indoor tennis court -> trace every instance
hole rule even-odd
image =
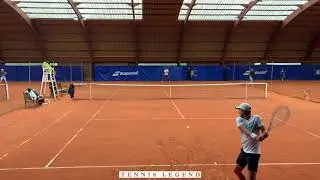
[[[256,179],[266,180],[317,179],[320,168],[320,122],[317,115],[320,109],[320,42],[319,38],[320,16],[320,2],[316,0],[305,1],[301,0],[280,1],[264,0],[230,0],[226,1],[212,0],[91,0],[1,0],[0,8],[0,180],[54,180],[58,179],[75,180],[120,180],[120,171],[141,172],[201,172],[201,179],[212,180],[237,180],[235,173],[236,161],[242,147],[239,129],[235,123],[240,111],[234,107],[244,102],[250,103],[252,113],[260,116],[266,128],[272,127],[267,138],[260,141],[261,153]],[[286,119],[280,119],[277,125],[271,123],[277,120],[274,115],[279,107],[286,107],[289,111]],[[246,166],[242,173],[248,179],[250,173]],[[132,179],[156,179],[149,177],[134,177],[131,173]]]

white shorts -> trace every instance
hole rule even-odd
[[[3,82],[7,82],[7,81],[5,76],[1,76],[3,77],[0,77],[0,82],[5,81]]]

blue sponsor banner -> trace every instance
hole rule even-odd
[[[129,81],[138,80],[139,72],[136,66],[111,66],[95,66],[94,69],[94,80],[97,81]]]
[[[94,80],[97,81],[158,81],[162,80],[163,76],[164,67],[152,66],[95,66],[94,69]],[[174,81],[183,79],[183,68],[181,67],[166,67],[169,69],[170,75],[170,79]]]
[[[161,81],[163,76],[164,66],[94,66],[94,80],[99,81]],[[277,80],[281,80],[281,70],[285,70],[285,79],[290,80],[320,80],[320,65],[310,64],[297,66],[273,65],[275,66],[267,65],[252,66],[256,74],[254,77],[255,80],[271,80],[269,79]],[[233,65],[221,66],[217,65],[215,66],[193,66],[191,67],[194,73],[191,80],[198,81],[213,81],[236,80],[248,80],[249,69],[249,65],[237,65],[234,67]],[[80,66],[72,66],[72,69],[68,66],[59,66],[55,67],[56,73],[57,71],[56,77],[58,81],[68,81],[72,80],[77,81],[83,80],[84,75],[83,70]],[[29,66],[8,66],[0,65],[7,73],[6,77],[8,81],[29,81]],[[188,66],[168,66],[171,81],[180,81],[188,79]],[[41,81],[42,75],[42,70],[41,66],[30,66],[30,81]]]
[[[41,66],[30,66],[30,70],[29,71],[29,66],[2,66],[4,65],[0,66],[0,69],[4,69],[7,73],[6,77],[8,81],[29,81],[29,75],[31,81],[41,81],[42,79],[42,75],[43,71]],[[79,81],[83,80],[83,71],[80,66],[74,66],[71,68],[68,66],[57,66],[55,67],[56,73],[56,77],[57,81],[70,81],[72,77],[72,80]]]
[[[166,67],[160,66],[94,66],[94,80],[97,81],[161,81],[163,77],[163,72]],[[194,72],[194,75],[191,80],[198,80],[203,81],[208,80],[223,80],[223,68],[219,66],[195,66],[191,68]],[[175,81],[184,80],[188,80],[188,67],[182,66],[178,67],[174,66],[167,67],[169,70],[170,80]]]
[[[255,73],[255,74],[253,78],[259,80],[266,80],[271,78],[271,67],[262,65],[263,66],[254,66],[252,67]],[[235,80],[247,80],[249,79],[249,75],[250,69],[248,66],[236,66],[235,71]]]
[[[99,81],[160,81],[162,78],[164,67],[160,66],[94,66],[94,80]],[[255,72],[254,80],[270,80],[271,78],[274,80],[281,80],[281,72],[282,68],[285,72],[285,79],[292,80],[313,80],[320,79],[320,66],[318,65],[285,66],[272,65],[262,65],[258,66],[251,66]],[[242,80],[246,81],[249,77],[249,66],[241,65],[236,65],[235,68],[232,64],[227,66],[193,66],[192,69],[195,73],[191,80],[200,81],[213,81],[236,80]],[[172,66],[168,67],[171,81],[188,80],[188,67],[184,66],[180,67]]]
[[[261,65],[257,66],[252,66],[252,67],[255,72],[254,80],[270,80],[271,78],[274,80],[280,80],[282,77],[281,71],[283,70],[284,71],[285,79],[290,80],[319,80],[320,78],[320,66],[318,65],[302,65],[298,66],[274,65],[275,66],[269,65]],[[230,65],[225,68],[228,80],[233,80],[233,76],[234,76],[234,80],[248,80],[249,76],[248,77],[250,69],[249,66],[246,66],[236,65],[234,69],[234,67]]]
[[[192,80],[207,81],[219,81],[226,80],[225,73],[224,73],[225,71],[223,67],[221,66],[196,66],[192,67],[192,69],[194,72],[195,73],[193,77],[192,76]],[[186,74],[187,76],[187,71]]]

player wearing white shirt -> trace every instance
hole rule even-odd
[[[252,83],[254,79],[255,73],[254,69],[252,67],[249,71],[249,82],[247,83]]]
[[[170,81],[169,69],[167,68],[165,68],[163,72],[163,76],[162,81]]]
[[[3,70],[5,69],[1,69],[0,72],[0,82],[2,82],[2,81],[6,83],[7,83],[6,76],[7,73]]]
[[[256,173],[258,169],[258,166],[261,152],[260,147],[260,141],[261,141],[268,137],[264,124],[259,115],[251,115],[251,106],[247,103],[243,103],[236,107],[236,109],[239,109],[239,117],[236,118],[236,124],[240,131],[241,142],[242,146],[240,153],[236,161],[237,164],[234,170],[234,172],[240,180],[246,180],[245,176],[242,174],[242,170],[248,165],[249,177],[250,180],[256,180]],[[261,130],[262,135],[259,134]]]

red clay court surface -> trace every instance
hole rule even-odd
[[[38,108],[18,109],[3,114],[0,118],[0,180],[7,180],[66,180],[85,180],[118,179],[118,170],[200,170],[204,179],[216,180],[236,179],[232,172],[235,160],[240,150],[240,136],[235,124],[235,118],[238,112],[233,108],[245,99],[201,99],[121,100],[101,100],[97,101],[81,100],[70,101],[66,96],[59,100]],[[253,107],[254,112],[261,115],[266,125],[274,108],[278,105],[288,105],[292,112],[289,124],[280,127],[271,134],[269,139],[262,143],[262,153],[261,162],[258,174],[258,179],[265,180],[275,179],[279,180],[300,179],[317,180],[320,167],[320,122],[317,116],[320,109],[320,104],[277,94],[270,91],[268,99],[249,99],[248,101]],[[9,86],[12,97],[9,101],[2,101],[0,106],[14,109],[14,105],[22,103],[22,89],[29,84],[13,84]],[[280,84],[275,82],[272,88],[279,88]],[[320,83],[314,83],[317,88]]]

